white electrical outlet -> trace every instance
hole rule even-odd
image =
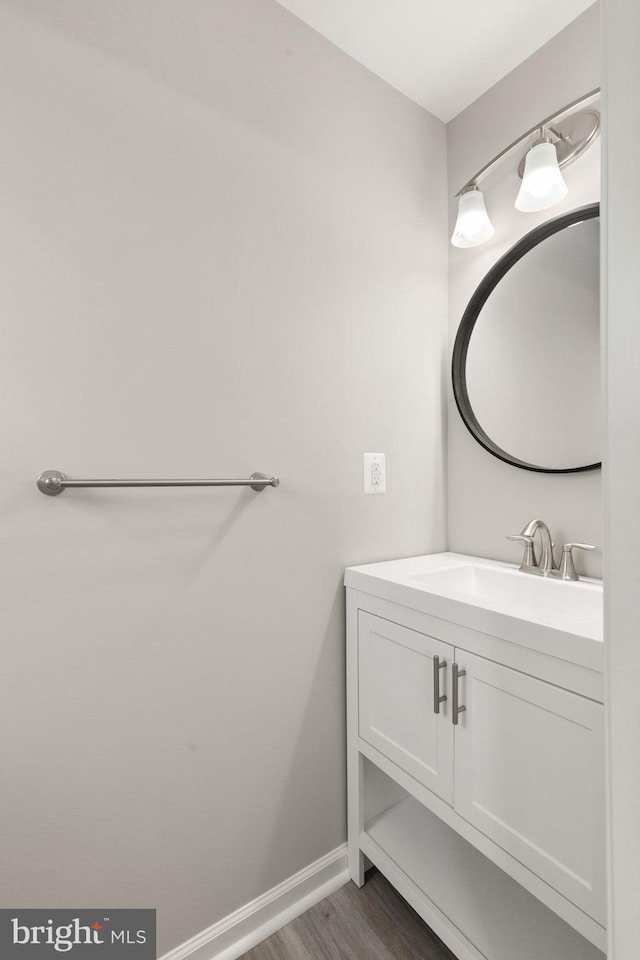
[[[364,453],[364,494],[381,494],[386,492],[386,476],[385,453]]]

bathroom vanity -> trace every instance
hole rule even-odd
[[[602,589],[600,581],[563,582],[525,575],[512,565],[447,553],[349,568],[346,572],[348,733],[349,865],[353,881],[362,886],[366,860],[376,865],[461,960],[535,960],[602,960],[606,944],[604,777],[604,654],[602,638]]]

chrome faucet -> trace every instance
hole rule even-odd
[[[562,560],[559,570],[556,565],[553,550],[554,546],[549,529],[542,520],[534,519],[528,523],[519,535],[508,536],[507,540],[524,542],[525,546],[524,556],[519,569],[523,572],[546,577],[575,581],[579,579],[573,560],[572,549],[577,548],[590,551],[597,549],[594,545],[579,543],[568,543],[563,545],[562,552]],[[536,557],[534,543],[536,533],[540,534],[541,550],[540,561]]]
[[[558,572],[553,553],[553,545],[549,528],[541,519],[534,519],[529,522],[519,535],[508,536],[507,539],[514,541],[523,541],[525,545],[525,551],[520,570],[524,572],[542,576],[551,576]],[[534,543],[536,533],[540,533],[541,549],[541,554],[539,562],[536,558]]]

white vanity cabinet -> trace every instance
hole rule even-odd
[[[606,944],[603,677],[599,671],[503,637],[494,637],[357,589],[348,588],[348,681],[349,849],[351,877],[361,885],[366,857],[380,868],[461,960],[527,960],[544,956],[562,960],[597,960]],[[454,664],[458,673],[457,690],[453,690]],[[460,708],[453,723],[455,697]]]

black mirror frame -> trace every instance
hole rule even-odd
[[[600,204],[594,203],[571,211],[545,223],[528,233],[505,254],[491,269],[477,288],[463,314],[455,339],[452,360],[452,380],[454,397],[462,420],[474,439],[490,454],[508,464],[529,471],[550,474],[559,474],[583,472],[600,468],[601,462],[576,467],[555,469],[542,467],[513,457],[495,443],[482,428],[474,413],[469,398],[466,379],[466,364],[469,342],[477,319],[490,294],[505,275],[525,254],[548,237],[571,225],[600,216]]]

